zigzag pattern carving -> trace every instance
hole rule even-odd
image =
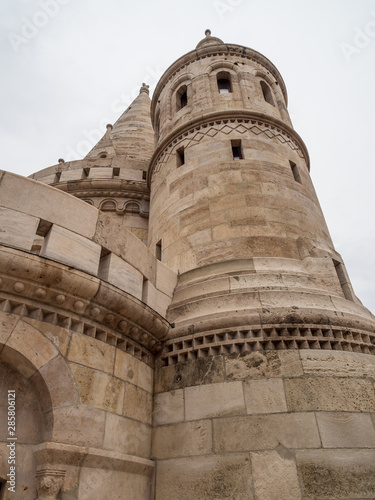
[[[219,120],[195,127],[177,138],[170,144],[165,149],[161,154],[155,167],[154,172],[158,172],[161,168],[169,159],[176,144],[184,140],[184,147],[187,148],[191,145],[199,143],[205,136],[214,137],[218,134],[222,134],[227,135],[234,131],[243,134],[249,131],[257,136],[265,135],[270,139],[278,143],[287,145],[292,151],[296,151],[301,158],[304,158],[303,153],[293,139],[280,129],[276,127],[260,121],[247,119]]]

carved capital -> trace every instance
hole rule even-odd
[[[36,500],[57,500],[63,485],[65,476],[65,470],[51,469],[41,469],[36,471],[37,487],[38,496]]]

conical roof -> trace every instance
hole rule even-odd
[[[151,102],[149,96],[149,87],[143,83],[139,94],[129,107],[125,111],[113,126],[108,125],[106,133],[103,137],[88,154],[85,158],[94,158],[105,152],[108,156],[117,155],[132,159],[143,160],[151,158],[154,147],[154,134],[151,122],[150,111]]]

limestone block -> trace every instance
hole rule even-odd
[[[184,398],[183,389],[178,389],[170,392],[161,393],[154,395],[153,422],[154,426],[180,422],[184,420]]]
[[[146,458],[150,458],[151,440],[151,428],[148,426],[140,422],[120,416],[109,413],[108,412],[106,420],[104,444],[105,449],[117,451],[124,454],[133,455]]]
[[[44,240],[40,255],[52,259],[88,272],[95,275],[97,274],[101,250],[100,246],[90,240],[59,226],[53,225]]]
[[[267,274],[261,274],[256,273],[247,275],[243,274],[238,276],[230,276],[230,288],[231,292],[236,291],[241,292],[248,289],[276,289],[285,288],[281,275]]]
[[[185,388],[185,406],[186,420],[196,420],[204,418],[245,413],[245,407],[243,389],[241,382],[225,382],[223,383],[202,385]]]
[[[153,456],[158,459],[208,454],[212,452],[212,425],[210,420],[197,421],[182,423],[171,425],[167,425],[155,428],[153,432],[152,451]]]
[[[121,415],[123,408],[125,384],[119,379],[102,372],[71,363],[70,368],[74,376],[83,405],[84,404],[112,412]]]
[[[59,182],[66,182],[70,181],[81,180],[84,176],[83,169],[76,169],[72,170],[66,170],[62,172],[60,178]]]
[[[297,376],[304,374],[299,356],[299,351],[275,351],[255,352],[247,354],[233,354],[225,358],[225,362],[227,378],[229,380],[256,379],[265,377],[269,378],[274,377]]]
[[[176,286],[177,280],[177,274],[160,261],[157,261],[156,266],[156,288],[165,294],[171,297]]]
[[[41,321],[30,318],[24,317],[23,322],[28,323],[33,326],[47,337],[57,348],[64,357],[66,356],[71,336],[70,332],[64,328],[57,326]]]
[[[16,247],[25,250],[30,251],[34,240],[36,237],[36,231],[39,223],[39,219],[18,211],[0,207],[0,243]]]
[[[156,485],[156,500],[176,499],[181,500],[220,500],[253,500],[250,460],[248,455],[242,454],[233,454],[229,456],[222,456],[218,455],[207,457],[184,458],[171,460],[158,461]]]
[[[286,396],[289,411],[331,411],[368,412],[375,411],[375,395],[371,380],[339,378],[317,377],[307,377],[305,378],[284,379],[284,383]]]
[[[73,333],[68,358],[71,361],[109,373],[113,373],[113,368],[116,348],[94,338],[81,334]]]
[[[113,253],[111,253],[100,260],[98,276],[101,279],[113,284],[124,291],[139,299],[142,299],[142,292],[143,276],[138,270]]]
[[[321,412],[316,414],[317,420],[322,442],[324,448],[375,448],[375,431],[370,414],[355,413],[343,412],[345,413],[328,412],[330,413]]]
[[[112,168],[104,167],[92,167],[90,168],[89,177],[92,178],[105,179],[114,177],[113,176],[113,170]]]
[[[36,181],[9,173],[5,173],[0,185],[0,197],[2,201],[2,206],[18,211],[23,212],[35,217],[41,218],[77,233],[88,238],[92,238],[95,232],[98,215],[97,209],[80,200],[61,191]],[[60,207],[64,207],[63,211]]]
[[[375,498],[375,450],[344,450],[301,450],[296,452],[297,463],[304,491],[304,499],[309,500],[314,500],[318,499],[325,500],[336,499],[334,500],[360,499],[365,498],[370,499]]]
[[[143,474],[136,474],[129,472],[113,470],[106,468],[100,468],[82,467],[80,470],[78,496],[79,500],[93,500],[96,498],[102,500],[123,500],[126,491],[126,499],[146,499],[150,498],[151,484],[151,479]]]
[[[181,363],[156,369],[155,378],[155,393],[172,391],[178,389],[203,384],[212,384],[224,381],[224,368],[223,357],[219,356],[208,358],[200,358],[196,360],[192,360],[186,363]]]
[[[53,421],[53,425],[49,425],[54,431],[45,432],[45,440],[82,446],[102,447],[104,435],[105,419],[106,412],[102,410],[81,405],[77,407],[63,407],[55,409],[52,416],[51,411],[47,415],[48,419]]]
[[[39,400],[43,411],[49,410],[52,404],[52,407],[67,406],[73,406],[79,404],[79,395],[76,387],[74,378],[66,362],[62,356],[58,355],[50,361],[40,368],[40,370],[33,375],[31,379],[34,383],[34,387],[43,389],[46,385],[48,393],[44,390],[38,391]]]
[[[151,425],[152,421],[152,398],[151,394],[136,386],[132,384],[127,383],[125,387],[125,393],[123,409],[123,415],[132,419],[140,421],[147,424]]]
[[[119,178],[121,179],[130,180],[142,181],[143,177],[143,173],[142,170],[129,169],[125,168],[120,168]]]
[[[277,447],[280,443],[287,448],[320,448],[320,440],[315,418],[313,413],[296,413],[294,414],[279,414],[229,417],[213,420],[214,436],[214,447],[217,452],[245,451],[271,449]]]
[[[7,341],[14,327],[19,320],[19,316],[14,315],[9,313],[6,313],[1,311],[0,314],[0,346],[4,345]]]
[[[269,451],[261,453],[251,453],[251,460],[253,473],[254,487],[256,498],[264,500],[302,500],[301,490],[299,484],[296,465],[294,455],[288,450],[279,445],[276,451]]]
[[[42,182],[42,183],[50,185],[55,183],[56,181],[56,173],[48,175],[38,178],[38,182]]]
[[[287,412],[287,407],[282,379],[267,379],[265,380],[256,380],[246,381],[244,384],[244,390],[247,413],[250,414],[255,414]]]
[[[361,353],[349,352],[340,352],[320,350],[301,350],[300,355],[303,368],[305,374],[342,377],[372,377],[375,372],[375,357],[372,355],[366,355]]]
[[[27,379],[44,365],[58,355],[58,351],[51,341],[48,340],[37,330],[32,326],[20,320],[9,337],[1,353],[1,359],[12,366],[15,366]]]
[[[151,394],[153,390],[153,369],[141,361],[135,358],[131,355],[118,349],[116,351],[116,355],[114,371],[114,375],[141,388]]]

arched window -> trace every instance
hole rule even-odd
[[[261,88],[262,90],[263,96],[266,102],[267,102],[273,106],[275,106],[274,101],[272,96],[272,92],[269,86],[264,81],[260,81]]]
[[[231,77],[230,73],[226,72],[221,72],[217,74],[217,79],[218,89],[220,94],[228,93],[232,93],[232,88]]]
[[[177,111],[187,106],[188,101],[187,94],[187,89],[186,85],[184,85],[177,91],[176,96],[176,100],[177,98],[176,105],[176,109]]]

